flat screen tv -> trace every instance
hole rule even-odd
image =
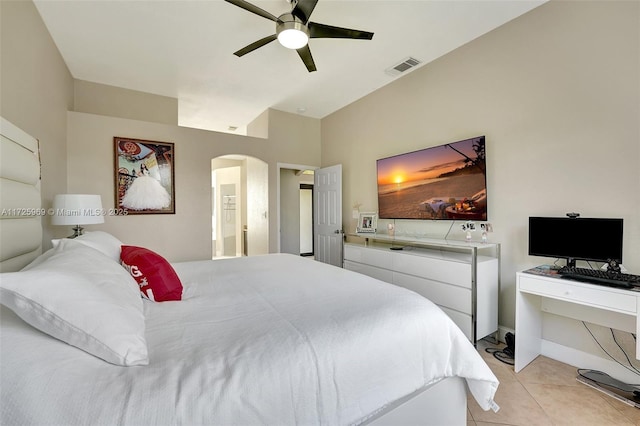
[[[607,262],[610,258],[622,263],[623,239],[623,219],[606,218],[529,217],[529,255],[556,258],[566,259],[568,266],[575,266],[576,260]]]
[[[378,208],[379,218],[388,219],[487,220],[486,153],[484,136],[472,138],[377,160]]]

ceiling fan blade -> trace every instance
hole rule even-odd
[[[309,72],[313,72],[316,71],[316,67],[309,47],[308,44],[303,47],[299,49],[297,49],[297,52],[307,68]]]
[[[306,24],[309,20],[310,16],[317,4],[318,0],[298,0],[297,4],[293,9],[291,13],[302,21]]]
[[[273,34],[248,45],[233,54],[240,57],[257,49],[273,41],[277,38],[277,34]]]
[[[372,40],[374,33],[363,31],[332,26],[313,22],[309,22],[308,27],[310,34],[310,38],[340,38],[359,39]]]
[[[255,14],[271,20],[275,22],[279,22],[279,19],[275,16],[268,12],[246,1],[242,0],[224,0],[239,7]]]

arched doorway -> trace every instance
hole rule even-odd
[[[267,254],[269,250],[268,197],[268,167],[267,163],[254,157],[239,155],[224,155],[211,160],[212,222],[212,259],[219,258]]]

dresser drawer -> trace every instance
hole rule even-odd
[[[352,245],[344,245],[344,256],[345,260],[348,260],[369,265],[373,265],[380,268],[392,269],[392,265],[391,252],[388,250],[365,247]]]
[[[356,272],[390,283],[392,283],[392,271],[385,269],[378,268],[373,266],[363,264],[346,260],[344,262],[344,268],[348,270]]]
[[[464,314],[446,307],[440,306],[443,312],[449,316],[453,321],[460,329],[469,340],[472,340],[473,332],[472,319],[470,315]]]
[[[433,258],[416,254],[393,253],[393,269],[408,274],[426,278],[468,288],[471,288],[471,264]]]
[[[472,311],[471,301],[472,297],[470,289],[443,283],[400,273],[394,271],[393,276],[393,283],[411,290],[425,297],[438,305],[453,309],[470,315]]]
[[[583,305],[597,307],[624,313],[635,314],[637,310],[637,296],[629,293],[606,287],[601,289],[594,285],[592,285],[557,279],[550,280],[531,277],[520,276],[518,286],[520,291],[539,295],[581,304]]]

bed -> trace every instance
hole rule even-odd
[[[28,246],[6,237],[5,230],[28,218],[12,217],[2,221],[2,251],[0,283],[0,424],[253,425],[466,424],[466,395],[469,391],[482,408],[498,410],[493,400],[499,382],[464,335],[438,307],[418,294],[356,273],[297,256],[277,254],[230,259],[168,264],[182,287],[182,300],[160,302],[141,298],[132,272],[119,263],[121,241],[111,235],[96,231],[75,240],[56,240],[55,247],[40,255],[39,240]],[[19,137],[3,138],[1,179],[15,179],[5,166],[6,143],[19,143]],[[15,204],[16,195],[4,193],[2,181],[0,207]],[[39,188],[33,177],[25,179],[24,185]],[[3,120],[2,133],[13,126]],[[26,149],[36,157],[38,150]]]

